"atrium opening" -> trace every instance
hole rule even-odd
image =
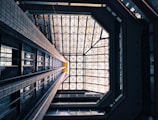
[[[157,75],[158,69],[157,65],[158,57],[158,49],[157,45],[158,33],[158,4],[157,0],[77,0],[0,0],[0,120],[65,120],[115,120],[119,118],[121,120],[158,120],[158,89]]]

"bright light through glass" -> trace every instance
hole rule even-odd
[[[107,93],[109,90],[109,33],[102,27],[98,24],[98,22],[93,19],[91,15],[76,15],[60,14],[50,15],[50,20],[52,35],[55,41],[54,43],[59,50],[60,53],[67,58],[70,64],[69,69],[70,69],[69,78],[66,79],[61,86],[60,89],[69,90],[86,90],[103,93]]]

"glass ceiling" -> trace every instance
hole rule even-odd
[[[98,92],[105,93],[109,91],[109,33],[95,21],[91,15],[73,14],[54,14],[48,15],[44,14],[46,15],[34,15],[34,17],[36,24],[41,31],[45,34],[48,39],[52,39],[52,42],[60,53],[69,61],[69,76],[63,83],[60,87],[60,89],[67,90],[86,90]],[[51,35],[51,38],[50,35],[45,31],[50,31]]]
[[[104,92],[108,91],[109,87],[108,88],[109,82],[109,68],[108,61],[109,47],[108,43],[109,39],[109,35],[106,30],[105,30],[89,15],[68,15],[59,14],[55,15],[50,16],[52,19],[51,26],[54,26],[52,32],[55,41],[54,42],[60,53],[68,60],[69,60],[70,66],[69,65],[70,71],[69,76],[62,85],[60,89],[69,90],[76,90],[74,89],[80,90],[84,89],[92,91],[100,92]]]

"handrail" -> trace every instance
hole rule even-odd
[[[44,117],[54,97],[56,93],[58,88],[62,82],[63,82],[65,77],[66,77],[66,73],[62,73],[62,74],[56,81],[43,96],[40,100],[39,103],[37,103],[33,110],[27,115],[28,116],[23,119],[25,120],[42,120]]]
[[[48,72],[59,68],[52,68],[54,69],[49,69],[45,70],[32,73],[18,76],[14,77],[1,80],[0,81],[0,86],[1,86],[8,83],[9,82],[10,83],[11,82],[15,82],[15,79],[17,82],[17,80],[26,78],[31,77],[35,75],[36,75]]]
[[[35,82],[48,76],[59,71],[63,69],[65,67],[61,67],[59,68],[49,72],[44,73],[37,75],[36,75],[32,77],[25,78],[19,81],[5,85],[1,87],[0,88],[0,98],[2,98],[15,92],[29,85],[34,83]]]

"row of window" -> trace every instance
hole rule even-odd
[[[55,58],[51,56],[50,56],[47,54],[41,54],[43,53],[39,54],[36,54],[25,51],[22,52],[24,52],[23,55],[24,53],[23,66],[26,67],[30,67],[35,68],[33,67],[37,66],[37,71],[40,71],[46,69],[52,69],[57,67],[61,67],[62,66],[62,62],[61,62]],[[37,55],[37,59],[36,61],[36,57]]]
[[[21,71],[21,74],[27,74],[48,69],[52,69],[63,66],[62,65],[62,62],[50,55],[46,53],[44,53],[40,51],[35,49],[31,50],[30,49],[26,50],[28,48],[24,46],[22,51],[19,50],[15,48],[3,45],[1,45],[0,48],[0,66],[3,67],[15,67],[20,68],[20,63],[21,65],[21,70],[18,71]],[[1,71],[4,72],[4,71],[5,70]]]

